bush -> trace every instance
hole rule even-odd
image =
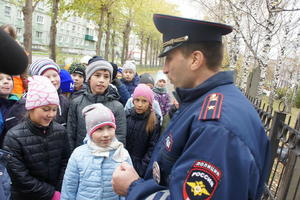
[[[274,97],[278,100],[282,100],[285,95],[287,94],[287,88],[279,88],[277,89],[276,89],[275,94],[276,96]]]

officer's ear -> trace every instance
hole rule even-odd
[[[193,52],[192,51],[191,58],[191,70],[193,71],[197,70],[205,63],[205,59],[204,55],[201,51],[197,50]]]

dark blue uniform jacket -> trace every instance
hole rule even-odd
[[[183,199],[240,200],[259,199],[262,193],[269,162],[269,142],[259,116],[253,106],[233,83],[232,72],[227,71],[218,73],[195,88],[189,89],[176,89],[181,101],[179,110],[174,115],[168,127],[164,132],[159,142],[156,146],[144,179],[140,179],[132,183],[129,189],[127,199],[131,200],[152,199]]]

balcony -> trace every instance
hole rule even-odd
[[[95,41],[92,35],[85,35],[85,40],[91,41]]]

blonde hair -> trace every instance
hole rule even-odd
[[[146,131],[148,134],[149,135],[154,131],[157,119],[155,112],[151,110],[150,106],[149,108],[150,112],[146,126]]]

